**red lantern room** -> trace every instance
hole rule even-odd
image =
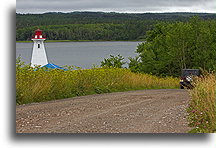
[[[35,31],[35,32],[33,36],[32,35],[32,39],[46,39],[44,35],[42,34],[42,30],[38,29],[36,30]]]

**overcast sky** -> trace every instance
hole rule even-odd
[[[17,4],[16,11],[18,13],[33,13],[56,12],[62,12],[85,11],[94,11],[115,12],[141,13],[150,12],[199,12],[216,13],[216,1],[214,0],[17,0]]]

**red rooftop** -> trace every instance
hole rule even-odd
[[[32,35],[32,39],[46,39],[44,35],[42,34],[42,30],[38,29],[36,30],[35,31],[35,32],[33,36]]]

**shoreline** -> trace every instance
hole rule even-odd
[[[47,40],[44,42],[121,42],[119,41],[124,42],[138,42],[136,41],[144,42],[144,40]],[[30,43],[33,41],[16,41],[16,43]]]

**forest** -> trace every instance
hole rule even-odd
[[[187,21],[194,16],[198,16],[204,20],[215,19],[216,15],[215,14],[199,13],[136,13],[116,13],[112,12],[108,13],[102,12],[83,12],[61,13],[51,13],[37,14],[16,14],[16,41],[23,41],[30,40],[32,35],[34,31],[38,28],[42,29],[48,40],[141,40],[145,39],[146,32],[151,29],[152,29],[155,24],[162,22],[172,22],[179,21],[183,22]]]

